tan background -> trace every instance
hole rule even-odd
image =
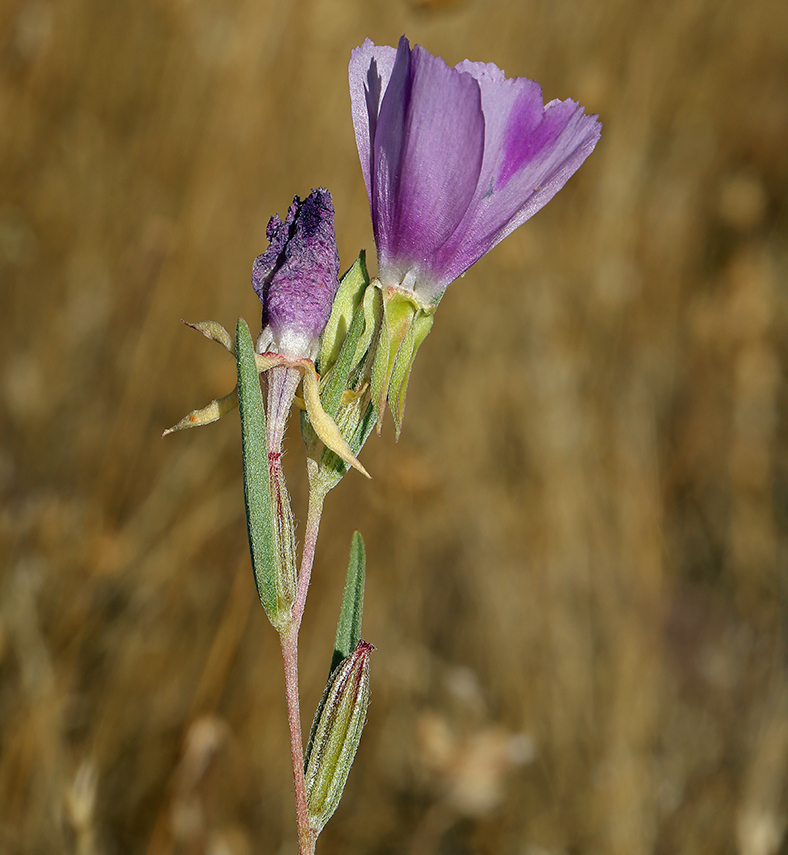
[[[539,80],[547,98],[574,96],[604,120],[602,141],[587,163],[548,207],[450,288],[416,364],[403,437],[396,446],[390,426],[363,451],[373,482],[351,474],[329,498],[302,639],[304,717],[308,726],[328,664],[347,550],[354,527],[365,533],[369,559],[364,635],[377,645],[369,722],[343,803],[318,844],[320,853],[578,855],[786,853],[788,706],[785,636],[788,547],[787,367],[788,7],[784,1],[482,0],[290,0],[6,0],[0,7],[0,474],[2,559],[0,641],[0,853],[238,854],[295,852],[281,669],[276,639],[257,603],[246,552],[237,418],[161,441],[159,431],[232,386],[233,361],[178,320],[259,321],[249,274],[269,217],[317,185],[332,189],[343,267],[373,243],[349,115],[346,70],[350,50],[365,37],[393,45],[402,32],[454,63],[469,56]],[[288,466],[297,515],[303,519],[302,450],[292,428]]]

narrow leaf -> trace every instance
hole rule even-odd
[[[244,492],[248,533],[252,565],[259,597],[269,619],[274,626],[278,626],[278,602],[276,586],[276,559],[266,438],[265,414],[253,343],[246,322],[240,317],[236,329],[236,344],[239,408],[241,421]]]
[[[355,649],[360,637],[362,619],[365,576],[365,548],[363,538],[357,530],[352,538],[344,591],[335,640],[335,646],[331,666],[331,671]]]

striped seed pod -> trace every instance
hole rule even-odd
[[[359,744],[369,702],[369,687],[370,681],[369,658],[374,646],[360,639],[353,652],[341,662],[332,673],[317,712],[308,751],[305,772],[309,821],[316,834],[321,831],[338,806],[354,758]]]

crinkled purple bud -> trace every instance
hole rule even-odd
[[[385,286],[404,286],[426,303],[437,303],[449,284],[551,199],[594,149],[602,128],[596,116],[584,116],[584,108],[572,100],[544,102],[539,84],[525,78],[507,79],[495,65],[465,61],[453,68],[418,45],[412,49],[403,35],[397,48],[374,45],[369,39],[353,51],[349,67],[350,95],[356,139],[370,204],[381,278]]]
[[[270,220],[265,233],[270,243],[267,250],[254,261],[251,284],[263,304],[260,350],[272,350],[293,358],[314,357],[319,337],[327,323],[338,284],[339,263],[334,226],[334,209],[329,191],[321,188],[312,191],[303,202],[296,195],[284,222],[276,214]]]

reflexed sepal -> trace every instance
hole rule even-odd
[[[257,370],[261,373],[279,365],[297,369],[302,375],[303,402],[314,436],[305,434],[302,421],[302,433],[308,448],[319,439],[347,464],[354,467],[366,477],[371,477],[352,451],[348,443],[334,419],[325,411],[320,392],[320,379],[317,374],[314,363],[309,359],[291,359],[275,353],[265,353],[255,355]]]
[[[230,393],[210,402],[207,406],[192,411],[175,425],[167,429],[162,434],[162,438],[177,431],[208,424],[218,420],[238,406],[237,388]],[[182,324],[200,332],[207,338],[221,344],[232,355],[236,354],[229,334],[223,326],[214,321],[207,321],[192,323],[182,320]]]
[[[212,400],[206,407],[192,411],[175,425],[163,431],[162,438],[175,432],[212,423],[218,420],[233,410],[238,406],[237,388],[222,398]]]
[[[360,741],[369,702],[369,685],[370,681],[369,658],[374,646],[360,639],[353,652],[340,663],[330,677],[313,726],[314,737],[305,767],[308,818],[311,827],[317,835],[337,808]]]

